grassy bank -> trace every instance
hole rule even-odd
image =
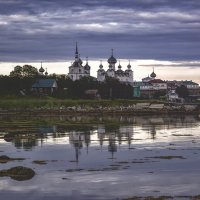
[[[8,96],[4,97],[1,97],[0,102],[0,108],[3,109],[16,109],[14,108],[21,109],[27,109],[32,108],[30,109],[39,108],[54,108],[67,107],[80,105],[81,106],[89,106],[93,107],[98,106],[119,106],[123,105],[123,106],[135,104],[139,102],[148,102],[152,103],[159,102],[158,100],[126,100],[122,99],[106,100],[78,100],[68,99],[62,100],[64,99],[58,99],[50,97],[35,98],[33,97],[23,97]]]

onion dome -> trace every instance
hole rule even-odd
[[[150,76],[152,77],[150,78],[155,78],[156,76],[156,75],[153,71]]]
[[[128,63],[127,67],[130,71],[131,68],[130,61],[129,59],[129,65]]]
[[[100,69],[103,69],[102,60],[99,66]]]
[[[88,61],[88,57],[86,57],[86,65],[83,67],[87,70],[90,70],[91,67],[89,66]]]
[[[46,69],[45,75],[47,76],[48,75],[47,68]]]
[[[110,58],[109,57],[108,62],[109,64],[113,64],[117,63],[117,61],[115,57],[113,55],[113,48],[112,50],[112,54]]]
[[[87,61],[86,64],[84,67],[85,70],[90,70],[91,66],[90,68],[90,64],[89,66]]]
[[[103,65],[101,63],[99,66],[100,69],[103,69]]]
[[[99,73],[100,71],[101,75],[105,75],[105,70],[103,68],[102,61],[100,61],[100,63],[98,71]]]
[[[45,71],[43,67],[42,66],[39,70],[40,73],[43,73]]]
[[[156,76],[155,71],[154,73],[154,69],[153,67],[153,71],[150,76],[152,77],[150,78],[155,78]]]
[[[88,63],[83,67],[87,70],[90,70],[91,67],[88,65]]]
[[[118,70],[121,70],[122,68],[121,63],[120,65],[120,60],[119,63]]]
[[[41,64],[41,68],[39,70],[40,73],[44,73],[45,70],[44,69],[42,66],[42,61]]]

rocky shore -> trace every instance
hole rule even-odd
[[[38,115],[63,115],[74,114],[72,115],[81,114],[130,114],[134,115],[147,114],[200,114],[200,104],[191,104],[159,103],[136,103],[136,104],[112,106],[100,106],[98,105],[94,106],[83,105],[71,106],[49,107],[31,108],[27,108],[21,109],[23,108],[5,109],[0,109],[0,115],[27,115],[31,116]]]

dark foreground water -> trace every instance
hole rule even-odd
[[[63,116],[48,121],[43,119],[1,119],[0,128],[0,155],[5,155],[14,158],[24,158],[24,160],[16,160],[5,163],[0,163],[0,169],[7,169],[11,167],[20,166],[29,167],[35,170],[36,174],[31,180],[23,181],[17,181],[7,177],[0,177],[0,199],[11,200],[19,200],[23,199],[30,200],[65,200],[69,200],[124,199],[130,197],[160,196],[164,195],[173,196],[183,196],[191,196],[200,194],[200,120],[198,116],[146,116],[132,117],[128,116],[108,117],[61,117]]]

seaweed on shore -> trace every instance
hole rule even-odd
[[[1,170],[0,173],[0,177],[5,177],[5,176],[9,177],[14,180],[21,181],[23,181],[32,179],[35,175],[35,171],[30,168],[25,167],[21,166],[16,166],[18,167],[14,167],[6,170]]]
[[[11,158],[5,155],[1,155],[3,156],[0,156],[0,163],[6,163],[10,161],[14,161],[16,160],[20,161],[25,159],[23,158]]]

